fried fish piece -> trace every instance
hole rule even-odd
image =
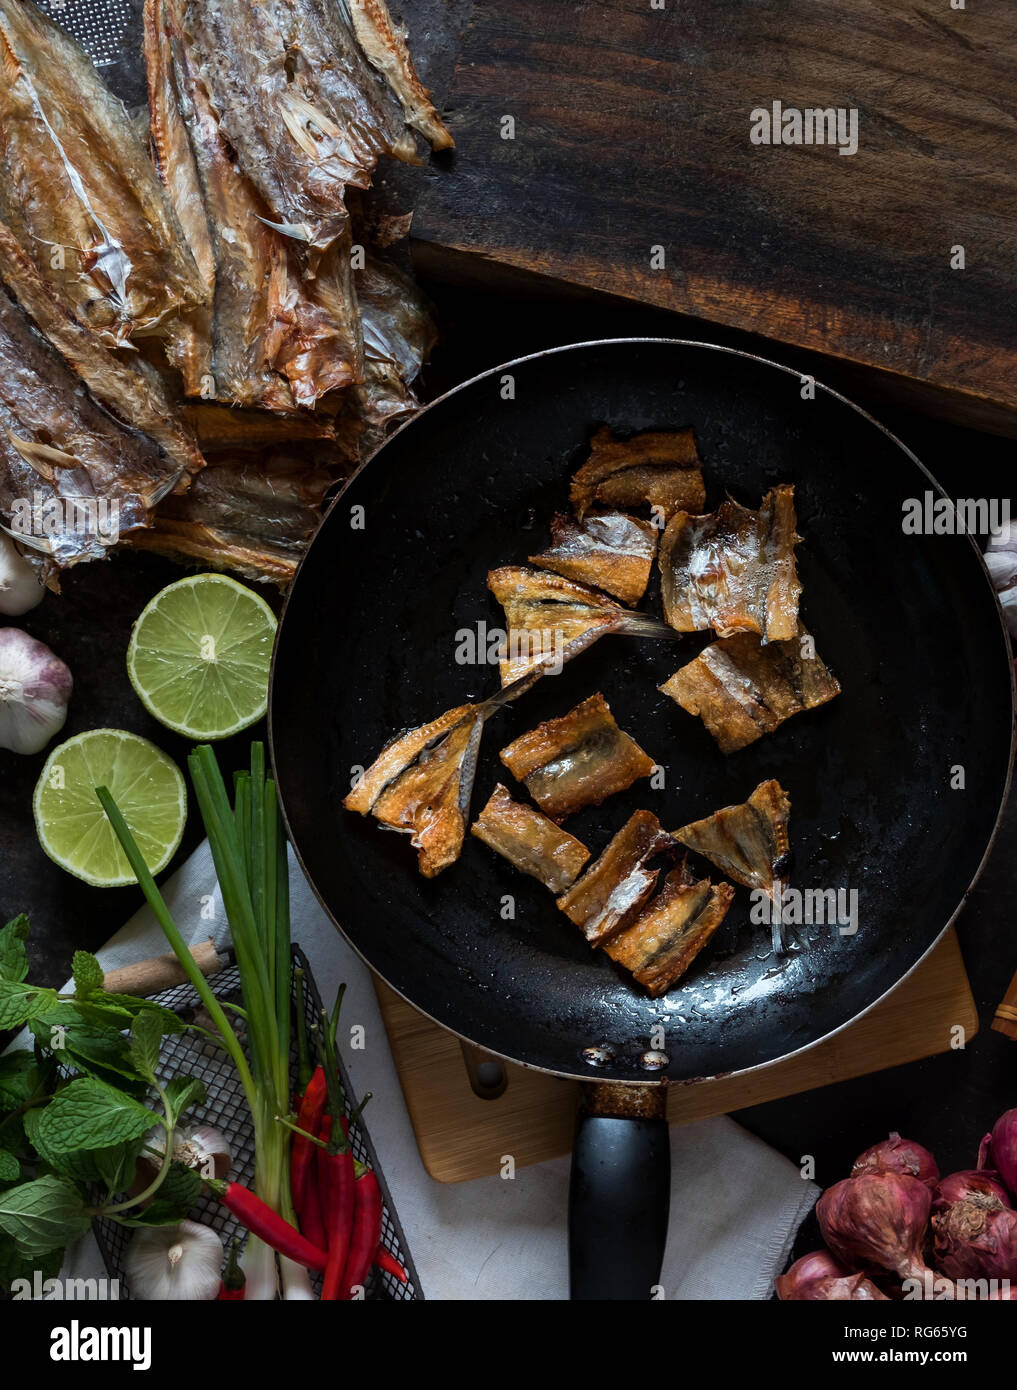
[[[667,874],[660,890],[639,912],[632,924],[617,933],[606,942],[604,948],[613,960],[631,973],[652,997],[658,997],[673,986],[708,942],[726,916],[735,891],[727,882],[713,886],[709,879],[697,881],[683,863]]]
[[[811,637],[799,621],[797,636],[787,641],[776,641],[762,647],[756,634],[745,632],[715,641],[658,688],[691,714],[699,716],[722,752],[727,754],[749,745],[796,714],[825,704],[840,693],[841,687],[816,652]]]
[[[411,388],[436,339],[436,327],[424,296],[414,282],[391,262],[368,252],[363,268],[355,274],[356,295],[361,317],[364,349],[364,382],[353,389],[366,431],[364,453],[372,452],[394,425],[420,407]]]
[[[418,867],[423,877],[433,877],[458,859],[463,844],[484,719],[483,713],[475,709],[422,751],[413,763],[385,788],[371,808],[371,814],[384,825],[411,834],[411,843],[418,851]]]
[[[467,704],[452,709],[430,723],[404,733],[389,742],[342,803],[346,809],[372,815],[383,824],[412,835],[411,843],[418,852],[418,867],[423,876],[431,878],[455,861],[462,847],[485,712],[482,706]]]
[[[656,888],[660,872],[659,866],[652,866],[651,861],[662,856],[674,857],[677,852],[676,840],[664,832],[656,816],[649,811],[641,810],[636,812],[613,838],[598,858],[557,902],[558,906],[581,931],[593,946],[600,945],[629,924]]]
[[[506,612],[508,652],[499,663],[502,682],[506,686],[547,660],[565,662],[586,649],[607,632],[664,637],[671,635],[668,628],[648,616],[630,611],[591,587],[523,566],[504,566],[488,573],[487,585]]]
[[[769,780],[758,785],[746,803],[726,807],[703,819],[685,826],[674,832],[676,839],[713,862],[726,876],[749,888],[766,890],[773,901],[775,885],[786,886],[790,862],[789,833],[790,799],[777,780]]]
[[[471,833],[507,859],[519,870],[537,879],[553,892],[559,895],[571,886],[590,856],[590,852],[580,841],[556,825],[540,811],[523,803],[516,802],[500,782],[471,827]]]
[[[658,532],[652,524],[616,511],[590,514],[577,521],[563,513],[556,513],[551,522],[552,545],[541,554],[529,557],[530,563],[569,579],[603,590],[630,606],[637,604],[644,594],[657,550]]]
[[[698,515],[679,510],[667,524],[659,551],[665,619],[679,632],[713,629],[723,638],[744,630],[758,634],[763,643],[793,639],[798,626],[798,600],[801,590],[793,553],[797,540],[793,485],[781,485],[767,492],[757,512],[726,500],[715,513]]]
[[[571,505],[580,519],[594,503],[621,509],[649,505],[660,510],[666,519],[678,511],[699,511],[705,503],[705,489],[693,430],[689,428],[671,432],[644,431],[626,440],[618,440],[609,426],[604,425],[592,436],[590,458],[573,476],[570,493]]]
[[[419,850],[418,866],[423,876],[431,878],[455,861],[461,850],[466,827],[480,741],[485,721],[501,706],[525,693],[540,675],[535,671],[479,704],[468,703],[454,708],[430,723],[405,732],[390,741],[343,801],[345,809],[375,816],[383,824],[412,835],[411,844]]]
[[[651,775],[655,764],[637,743],[619,728],[603,695],[599,691],[559,718],[545,721],[501,750],[499,757],[517,780],[521,781],[549,818],[559,822],[584,806],[601,804],[607,797],[627,789],[639,778]]]
[[[168,335],[174,318],[204,301],[207,291],[149,158],[122,103],[106,88],[84,50],[27,0],[0,0],[0,57],[5,72],[0,87],[0,215],[75,317],[101,334],[109,345],[119,347],[142,335]]]

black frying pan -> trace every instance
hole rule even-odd
[[[975,544],[965,535],[904,535],[902,502],[941,491],[916,458],[866,414],[821,385],[810,400],[796,372],[745,354],[685,341],[624,340],[579,345],[523,359],[476,378],[429,406],[393,437],[338,496],[309,549],[287,602],[275,653],[269,721],[274,762],[294,847],[321,901],[362,958],[414,1006],[477,1045],[520,1063],[572,1077],[631,1084],[587,1088],[592,1114],[579,1124],[573,1184],[573,1295],[581,1297],[647,1297],[659,1270],[668,1173],[662,1085],[647,1087],[646,1055],[658,1025],[665,1034],[666,1080],[681,1081],[762,1066],[816,1043],[873,1006],[930,950],[960,908],[990,846],[1012,766],[1012,665],[1000,615]],[[728,493],[751,507],[772,484],[795,483],[803,616],[844,693],[730,757],[657,687],[709,639],[700,635],[669,643],[609,636],[487,724],[476,783],[475,810],[505,773],[496,752],[518,734],[601,689],[617,719],[667,771],[667,786],[653,791],[646,783],[570,819],[567,828],[597,852],[637,807],[649,807],[671,829],[746,797],[761,780],[776,776],[791,796],[792,884],[858,890],[861,926],[853,937],[822,925],[800,928],[790,953],[775,960],[766,926],[750,926],[748,893],[741,889],[722,929],[679,985],[656,1002],[645,997],[557,911],[548,893],[469,835],[460,861],[431,882],[419,877],[409,841],[341,808],[353,766],[369,764],[392,733],[498,689],[497,667],[456,663],[457,633],[504,619],[485,587],[487,570],[539,551],[593,427],[605,421],[618,433],[695,426],[711,509]],[[516,902],[513,921],[500,915],[506,895]],[[604,1196],[621,1197],[612,1222]]]

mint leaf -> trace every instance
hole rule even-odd
[[[21,914],[0,929],[0,979],[9,980],[19,983],[25,979],[29,969],[27,955],[24,944],[29,934],[29,920],[25,914]]]
[[[0,979],[0,1030],[17,1027],[55,1007],[57,1002],[57,994],[55,990],[29,984],[10,979]]]
[[[115,1194],[126,1191],[133,1182],[142,1140],[140,1137],[104,1150],[96,1151],[93,1156],[103,1182],[110,1193]]]
[[[130,1028],[134,1015],[127,1010],[117,1006],[112,1006],[100,1001],[103,996],[94,996],[89,1000],[67,1002],[60,1006],[81,1021],[97,1028],[108,1028],[118,1031]]]
[[[20,1254],[17,1247],[11,1238],[0,1233],[0,1289],[9,1290],[16,1279],[25,1279],[34,1290],[35,1275],[38,1271],[41,1281],[57,1277],[63,1262],[64,1249],[61,1247],[45,1254],[27,1258]]]
[[[196,1078],[179,1076],[172,1079],[165,1087],[165,1093],[173,1124],[175,1125],[184,1111],[192,1106],[203,1103],[206,1095],[205,1085]]]
[[[91,1223],[82,1196],[74,1186],[62,1178],[49,1175],[7,1190],[0,1195],[0,1228],[12,1238],[20,1254],[29,1258],[62,1247],[88,1230]]]
[[[129,1041],[122,1032],[123,1020],[118,1020],[115,1026],[96,1026],[82,1022],[78,1015],[83,1006],[65,1002],[58,1004],[41,1018],[30,1020],[29,1027],[35,1039],[66,1067],[72,1067],[113,1085],[123,1087],[129,1082],[141,1083],[145,1078],[141,1077],[131,1056]]]
[[[78,949],[72,957],[72,970],[75,988],[75,997],[80,1000],[84,1000],[103,987],[104,970],[94,955]]]
[[[32,1109],[24,1115],[24,1126],[26,1137],[47,1167],[59,1174],[78,1182],[92,1183],[102,1181],[97,1161],[97,1151],[82,1150],[66,1152],[51,1149],[39,1131],[44,1111],[40,1109]]]
[[[200,1197],[202,1184],[198,1174],[184,1164],[174,1160],[154,1198],[147,1208],[137,1211],[131,1218],[123,1219],[123,1224],[134,1227],[169,1225],[178,1223],[186,1217]]]
[[[32,1053],[28,1051],[19,1051],[0,1057],[0,1111],[15,1109],[32,1097],[37,1073],[35,1061]]]
[[[164,1035],[184,1032],[188,1026],[176,1013],[153,1000],[139,998],[132,996],[105,992],[92,998],[92,1006],[114,1006],[125,1011],[131,1018],[143,1012],[151,1012],[160,1018]]]
[[[20,1176],[20,1165],[15,1155],[0,1148],[0,1182],[7,1183],[16,1182]]]
[[[55,1096],[45,1108],[38,1132],[48,1147],[58,1152],[69,1152],[80,1149],[105,1148],[122,1141],[136,1137],[159,1123],[161,1117],[117,1089],[91,1077],[75,1079]]]
[[[154,1079],[160,1056],[162,1033],[161,1021],[153,1013],[139,1013],[132,1026],[132,1037],[130,1045],[130,1057],[139,1074],[151,1081]]]

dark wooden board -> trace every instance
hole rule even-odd
[[[419,263],[432,273],[459,273],[463,257],[479,262],[486,279],[508,266],[675,310],[705,323],[736,328],[892,375],[899,390],[943,413],[1007,433],[1017,432],[1017,186],[1012,175],[1017,67],[1017,11],[1004,0],[983,0],[957,11],[948,0],[836,0],[661,0],[582,0],[582,4],[511,0],[468,6],[455,0],[406,0],[412,38],[457,140],[456,152],[433,159],[425,177],[410,171]],[[779,98],[787,106],[858,108],[860,148],[848,158],[829,146],[771,147],[750,144],[750,112]],[[951,247],[964,246],[966,269],[950,269]],[[651,269],[651,247],[665,250],[665,268]],[[515,139],[502,139],[502,117],[515,120]]]

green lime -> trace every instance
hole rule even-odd
[[[122,730],[98,729],[79,734],[56,747],[48,757],[34,791],[33,807],[40,844],[50,858],[70,873],[97,887],[118,886],[135,883],[134,875],[94,790],[97,786],[107,787],[123,814],[153,875],[165,868],[180,842],[186,819],[186,789],[183,776],[173,761],[147,739]]]
[[[277,621],[265,599],[231,578],[217,574],[203,574],[175,581],[150,600],[134,626],[127,656],[128,675],[145,708],[166,727],[187,737],[202,741],[224,738],[255,723],[266,712],[271,654]]]

